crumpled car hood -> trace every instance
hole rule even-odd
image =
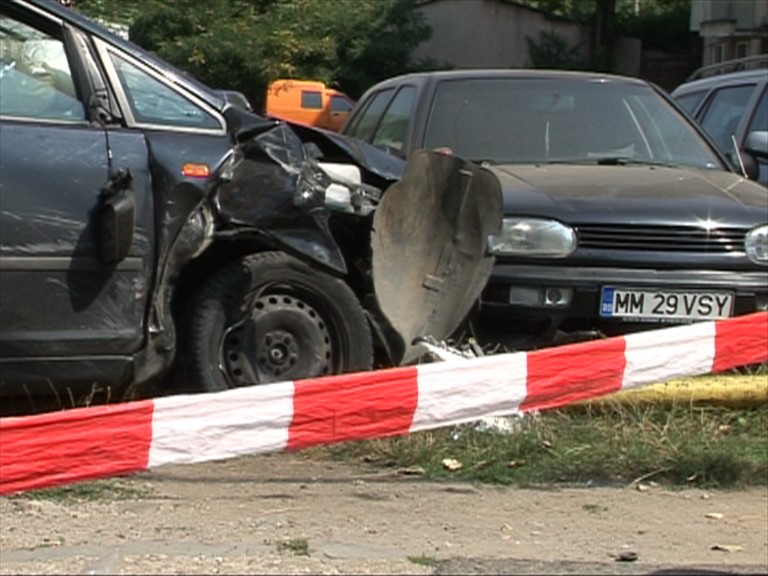
[[[633,222],[654,224],[697,222],[716,216],[727,220],[729,224],[749,226],[767,221],[768,197],[764,189],[732,173],[660,166],[636,165],[610,166],[553,164],[547,165],[494,165],[489,168],[500,180],[504,196],[504,214],[544,215],[567,222],[615,222],[617,213],[631,216]]]
[[[390,358],[395,364],[410,363],[424,352],[415,340],[427,336],[439,341],[449,337],[470,310],[490,276],[494,258],[487,253],[487,237],[501,232],[502,200],[498,177],[476,164],[461,159],[425,151],[415,154],[407,164],[376,148],[332,133],[286,123],[243,122],[238,155],[234,156],[214,199],[222,233],[256,234],[316,262],[341,277],[349,272],[345,256],[354,247],[370,245],[370,269],[375,303],[369,309],[377,333],[385,340]],[[372,200],[364,186],[360,191],[375,207],[371,220],[369,211],[338,216],[357,219],[355,237],[338,244],[330,225],[331,211],[326,203],[331,176],[320,169],[314,151],[325,162],[353,163],[365,173],[362,185],[376,188]]]
[[[318,145],[326,158],[334,158],[338,159],[346,157],[365,171],[387,181],[395,181],[402,177],[406,162],[381,149],[359,140],[331,131],[290,122],[285,123],[305,142],[312,142]]]

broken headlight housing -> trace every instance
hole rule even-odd
[[[746,254],[751,261],[759,264],[768,265],[768,225],[763,225],[752,229],[745,237],[745,250]]]
[[[569,226],[555,220],[519,217],[511,218],[503,218],[501,234],[489,236],[489,250],[491,254],[498,255],[546,258],[562,258],[568,256],[576,249],[577,243],[575,231]]]

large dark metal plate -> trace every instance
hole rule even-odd
[[[372,263],[375,294],[380,310],[401,340],[393,349],[396,357],[392,359],[402,364],[412,362],[420,353],[413,343],[419,337],[447,338],[465,317],[489,278],[494,260],[487,252],[487,237],[499,233],[502,219],[502,196],[499,181],[493,173],[477,165],[454,157],[426,151],[415,153],[408,163],[403,178],[386,191],[374,215],[372,242]]]

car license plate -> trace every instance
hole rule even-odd
[[[601,295],[600,316],[608,318],[619,318],[649,320],[697,320],[725,318],[731,316],[733,307],[733,294],[729,292],[670,291],[647,289],[638,289],[615,287],[603,287]]]

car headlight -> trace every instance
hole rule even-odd
[[[746,254],[751,261],[759,264],[768,265],[768,225],[763,225],[755,228],[746,234],[745,241],[745,250]]]
[[[489,236],[489,249],[492,254],[550,258],[561,258],[570,255],[576,248],[577,244],[576,235],[573,229],[557,221],[551,220],[531,218],[504,218],[500,235]]]

